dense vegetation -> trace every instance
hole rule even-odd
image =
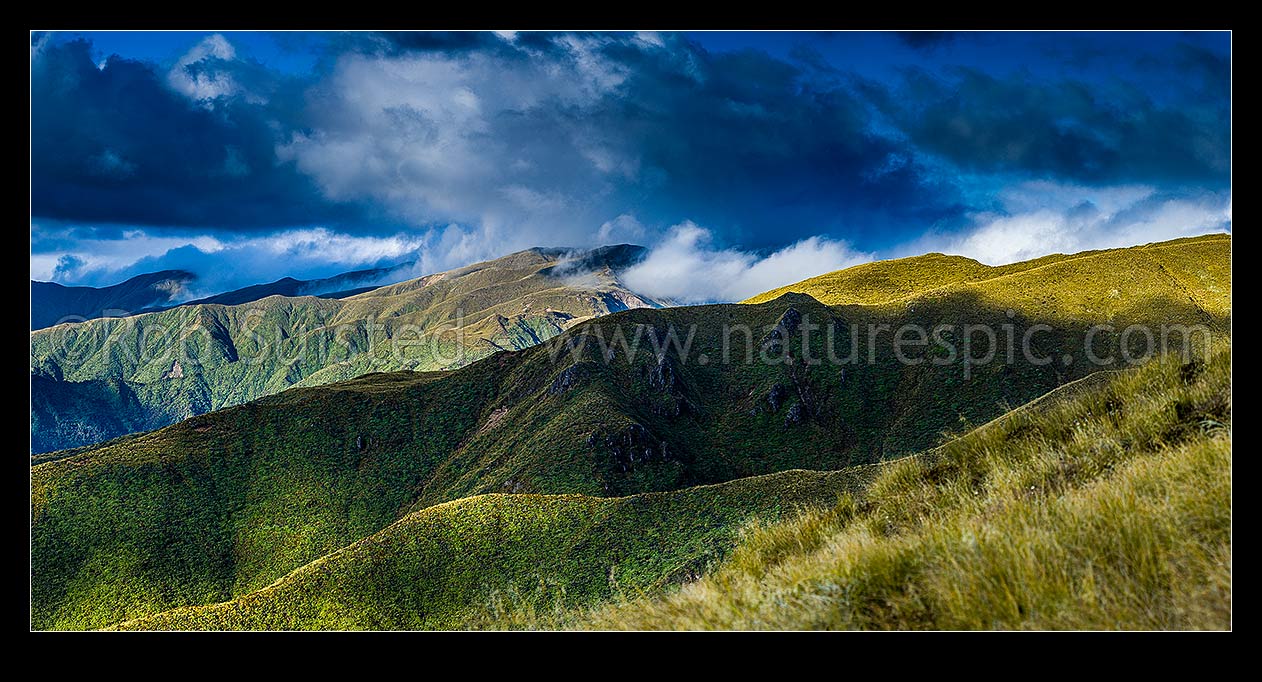
[[[527,624],[627,629],[841,629],[1226,629],[1231,627],[1231,466],[1230,352],[1224,349],[1209,364],[1166,361],[1128,372],[1039,414],[1021,411],[926,454],[892,463],[862,492],[784,523],[763,524],[751,530],[722,569],[663,598],[639,600],[541,622],[529,611]]]
[[[761,304],[630,310],[586,322],[551,341],[519,351],[501,352],[454,372],[372,374],[329,386],[297,389],[99,446],[50,455],[32,469],[33,624],[38,628],[96,628],[173,609],[237,600],[345,546],[397,546],[411,518],[463,529],[460,519],[537,497],[481,497],[412,516],[436,505],[482,494],[628,496],[630,500],[698,500],[704,498],[644,495],[793,469],[835,470],[886,460],[934,447],[944,433],[975,425],[1097,370],[1126,365],[1116,350],[1126,324],[1198,323],[1223,336],[1230,325],[1229,240],[1206,238],[1059,259],[980,281],[963,282],[886,303],[829,307],[798,293]],[[924,363],[904,363],[870,325],[905,325],[1049,325],[1035,340],[1035,352],[1056,362],[933,363],[945,349],[930,345],[902,350]],[[783,511],[785,499],[755,497],[717,516],[710,531],[650,510],[643,522],[682,544],[682,563],[719,555],[733,526],[756,512]],[[236,605],[192,612],[210,622],[315,627],[325,611],[340,625],[376,626],[331,602],[316,602],[314,611],[243,610]],[[410,625],[445,626],[468,622],[486,593],[449,598],[427,588],[425,594],[396,596],[392,619],[415,607]],[[488,529],[461,541],[476,557],[509,561],[489,584],[526,589],[520,569],[539,555]],[[548,542],[564,543],[571,532],[552,520],[609,512],[610,528],[620,528],[623,508],[608,501],[546,498],[549,510],[522,522],[559,530]],[[621,580],[638,588],[674,579],[642,570],[634,546],[613,544],[596,551]],[[558,554],[557,575],[581,604],[610,596],[610,588]],[[413,538],[402,573],[431,569],[446,541]],[[1082,340],[1087,326],[1101,321],[1115,328],[1097,338],[1097,352],[1113,346],[1114,361],[1102,366],[1088,362]],[[755,362],[720,362],[735,325],[748,327]],[[840,366],[806,361],[870,347],[875,356]],[[299,583],[284,583],[287,605],[315,598]],[[601,345],[619,337],[640,340],[640,353]],[[806,333],[811,323],[837,322],[837,334]],[[479,555],[477,547],[502,547],[509,554]],[[687,350],[664,340],[673,330]],[[729,344],[729,353],[739,359],[745,348]]]
[[[539,342],[595,315],[653,304],[621,288],[615,271],[642,255],[641,247],[623,246],[578,253],[537,248],[495,260],[396,284],[344,299],[272,296],[238,305],[196,304],[119,319],[103,319],[33,332],[31,337],[32,405],[32,453],[92,444],[135,431],[147,430],[297,386],[321,385],[374,371],[444,369],[458,367],[502,349],[519,349]]]
[[[443,629],[486,625],[499,614],[542,613],[659,591],[682,580],[697,577],[730,550],[742,525],[751,518],[776,519],[809,505],[832,504],[844,491],[862,486],[864,471],[816,472],[792,471],[716,485],[620,498],[494,494],[467,498],[414,512],[377,533],[308,564],[263,589],[222,604],[180,609],[126,623],[123,627],[141,629]]]
[[[468,498],[412,513],[378,533],[319,559],[260,590],[221,604],[183,608],[121,624],[124,629],[375,629],[565,627],[635,629],[1004,628],[1173,629],[1230,627],[1230,355],[1225,349],[1207,363],[1168,360],[1122,373],[1100,371],[929,451],[891,462],[826,473],[794,471],[675,492],[609,499],[575,496],[493,495]],[[747,520],[735,551],[715,567],[733,543],[742,520]],[[783,518],[806,504],[806,512]]]

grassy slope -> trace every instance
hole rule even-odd
[[[741,527],[752,518],[774,519],[807,505],[832,504],[845,491],[861,487],[867,471],[820,472],[793,471],[673,492],[614,498],[494,494],[463,499],[414,512],[375,534],[298,569],[269,586],[226,603],[179,609],[123,624],[124,629],[444,629],[485,625],[497,612],[548,611],[579,607],[624,595],[654,593],[671,583],[699,574],[731,548]]]
[[[1094,369],[1071,344],[1087,320],[1198,319],[1209,315],[1145,260],[1128,259],[1124,251],[1042,274],[1064,288],[1044,291],[1032,281],[1006,280],[891,305],[828,308],[802,296],[759,305],[628,311],[583,324],[561,338],[582,350],[553,364],[547,345],[492,357],[454,373],[373,375],[335,386],[295,390],[38,465],[32,470],[34,618],[35,627],[95,627],[184,605],[224,601],[265,586],[298,567],[385,527],[411,510],[482,493],[622,495],[675,489],[795,468],[833,469],[885,459],[935,445],[942,431],[982,422]],[[791,306],[817,320],[834,316],[857,322],[1008,322],[1001,306],[1008,301],[1026,320],[1056,323],[1063,331],[1040,337],[1041,353],[1079,358],[1069,366],[987,365],[965,381],[958,366],[900,365],[885,348],[875,365],[848,366],[844,375],[828,365],[687,363],[669,352],[661,363],[648,352],[629,359],[620,351],[605,365],[591,336],[697,324],[693,353],[720,357],[724,323],[744,322],[762,334]],[[1173,246],[1172,262],[1228,257],[1222,240],[1204,253]],[[1132,281],[1137,298],[1109,294],[1119,277]],[[1225,326],[1230,304],[1219,315],[1205,318]],[[1229,292],[1227,278],[1208,283]],[[816,335],[817,358],[826,339]],[[1218,301],[1208,287],[1202,299]]]
[[[1214,298],[1215,282],[1221,281],[1222,269],[1212,267],[1209,259],[1193,261],[1195,268],[1179,267],[1178,262],[1188,262],[1181,254],[1173,259],[1161,256],[1175,246],[1181,253],[1189,249],[1205,252],[1231,242],[1228,235],[1209,235],[1156,243],[1134,248],[1084,252],[1070,255],[1056,254],[1003,266],[988,266],[969,258],[936,253],[864,264],[818,276],[756,295],[742,302],[749,304],[769,302],[787,293],[807,294],[828,305],[871,305],[891,302],[911,296],[919,296],[931,290],[961,284],[981,282],[1056,263],[1083,258],[1093,259],[1113,253],[1143,254],[1165,265],[1194,289],[1210,289],[1212,299],[1221,302],[1222,297]],[[1211,265],[1207,271],[1201,265]]]
[[[577,287],[569,279],[549,275],[561,254],[532,249],[492,261],[386,287],[343,300],[274,296],[235,306],[212,304],[192,305],[120,319],[104,319],[31,333],[31,372],[44,380],[33,383],[32,450],[41,452],[89,444],[138,430],[150,429],[297,386],[319,385],[352,378],[372,371],[444,369],[463,365],[502,349],[520,349],[553,336],[583,319],[649,303],[622,289],[613,275],[604,270]],[[129,409],[119,414],[99,406],[125,402]]]
[[[623,629],[1062,629],[1225,629],[1231,626],[1231,461],[1230,352],[1224,349],[1206,366],[1164,362],[1129,372],[1040,414],[1019,412],[928,453],[890,464],[863,493],[784,523],[765,524],[748,534],[720,570],[669,595],[542,619],[534,624]]]
[[[493,495],[468,498],[412,513],[376,534],[314,561],[263,589],[222,604],[178,609],[121,624],[122,629],[445,629],[465,627],[768,628],[1150,628],[1225,627],[1229,622],[1230,426],[1229,355],[1223,351],[1208,366],[1168,363],[1120,373],[1101,372],[1077,381],[938,448],[907,459],[828,473],[794,471],[675,492],[612,499],[574,496]],[[743,524],[745,537],[717,572],[674,590],[728,552]],[[805,504],[806,513],[782,519]]]

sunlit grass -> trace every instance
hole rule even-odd
[[[1200,371],[1169,361],[1120,375],[1106,386],[1038,415],[1016,414],[957,440],[932,453],[892,464],[857,502],[849,496],[833,508],[814,511],[785,523],[752,526],[728,562],[718,572],[660,599],[634,600],[570,619],[568,626],[625,629],[797,628],[932,629],[1222,629],[1231,624],[1231,513],[1230,354],[1222,350]]]

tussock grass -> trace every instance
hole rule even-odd
[[[1126,248],[1052,255],[1002,266],[989,266],[965,257],[933,253],[912,257],[868,263],[814,277],[753,296],[741,303],[754,304],[770,302],[788,293],[807,294],[828,305],[881,305],[938,292],[972,291],[1008,297],[1023,290],[1022,284],[1040,282],[1033,295],[1053,298],[1067,310],[1111,308],[1109,299],[1137,299],[1138,290],[1156,283],[1163,287],[1172,284],[1186,291],[1188,296],[1211,315],[1230,313],[1229,261],[1230,235],[1204,235]],[[1050,280],[1098,275],[1105,272],[1126,273],[1126,291],[1104,286],[1104,295],[1088,301],[1082,297],[1091,288],[1073,287],[1062,289],[1050,286]]]
[[[813,511],[784,523],[752,525],[722,569],[665,597],[616,604],[568,620],[567,626],[624,629],[1223,629],[1231,625],[1231,515],[1230,354],[1223,349],[1205,366],[1165,361],[1118,375],[1106,384],[1045,411],[1020,411],[926,454],[892,463],[857,500],[849,496],[832,508]]]
[[[559,338],[579,351],[552,359],[546,344],[493,356],[452,372],[374,374],[327,386],[296,388],[145,434],[44,458],[32,468],[32,625],[37,628],[96,628],[177,608],[228,602],[260,590],[294,571],[433,505],[491,493],[617,497],[678,490],[792,469],[840,470],[933,449],[945,429],[982,422],[1067,384],[1085,396],[1096,394],[1077,381],[1093,370],[1079,343],[1087,323],[1194,323],[1210,310],[1215,328],[1227,328],[1231,308],[1209,306],[1230,290],[1226,239],[1171,242],[1165,268],[1186,264],[1181,276],[1153,275],[1156,245],[1102,259],[1082,258],[1070,270],[1054,259],[1036,267],[1048,281],[1010,282],[990,292],[958,290],[885,304],[829,307],[801,294],[761,304],[629,310],[582,323]],[[814,320],[838,319],[844,328],[881,324],[1045,323],[1056,330],[1038,337],[1039,354],[1073,363],[978,365],[968,378],[958,365],[902,364],[882,342],[872,362],[838,367],[805,363],[800,333],[787,340],[788,363],[686,362],[677,354],[604,357],[590,336],[670,328],[696,330],[692,353],[721,358],[726,325],[748,325],[759,339],[791,308]],[[957,445],[934,450],[935,456],[901,462],[867,494],[854,493],[855,515],[882,537],[904,536],[927,522],[967,513],[952,505],[986,485],[1073,487],[1110,471],[1141,446],[1064,433],[1037,418],[1044,410],[1025,408],[1007,440],[1049,443],[1048,460],[1008,471],[1009,444],[969,436],[983,454],[962,454]],[[777,546],[785,562],[830,536],[825,518],[813,533],[786,534]],[[811,336],[811,355],[867,345],[863,332]],[[1100,414],[1137,407],[1124,391]],[[1137,283],[1135,290],[1111,295],[1121,278]],[[510,581],[522,596],[536,591],[517,577]],[[1092,449],[1091,457],[1051,454]],[[1161,396],[1161,386],[1133,390]]]
[[[379,532],[303,566],[266,587],[224,603],[176,609],[120,624],[121,629],[434,629],[531,627],[592,604],[660,593],[665,588],[703,573],[732,549],[741,526],[751,518],[773,519],[791,516],[803,508],[828,503],[846,491],[861,488],[866,481],[863,471],[821,472],[791,471],[708,486],[619,498],[493,494],[461,499],[415,512]]]

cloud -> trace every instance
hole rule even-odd
[[[1037,80],[1026,71],[1002,78],[971,69],[957,69],[945,77],[920,69],[910,70],[902,83],[893,87],[867,81],[862,87],[882,113],[918,147],[972,173],[1006,173],[1101,185],[1136,183],[1225,187],[1230,181],[1230,89],[1223,75],[1230,73],[1228,60],[1200,49],[1197,60],[1185,60],[1163,71],[1169,79],[1187,78],[1195,89],[1181,92],[1178,85],[1171,85],[1161,98],[1121,82],[1103,84],[1072,80]],[[1218,74],[1218,79],[1203,77],[1206,71]]]
[[[316,180],[325,195],[336,202],[366,199],[389,208],[410,223],[454,222],[476,226],[513,249],[549,242],[582,245],[609,216],[633,212],[647,223],[670,225],[686,214],[734,233],[756,248],[810,236],[807,225],[866,225],[875,232],[898,220],[919,225],[959,213],[957,198],[894,142],[870,131],[867,105],[831,82],[821,82],[789,63],[756,51],[710,53],[679,35],[526,34],[508,40],[489,34],[481,44],[440,49],[428,43],[418,48],[357,51],[340,55],[327,78],[307,93],[313,110],[310,125],[279,146],[279,157]],[[773,238],[763,230],[774,221],[778,231]]]
[[[316,279],[351,270],[385,266],[415,259],[424,260],[415,267],[444,269],[454,264],[433,251],[444,246],[435,242],[433,233],[403,233],[386,236],[365,236],[340,233],[322,228],[279,231],[271,234],[230,238],[215,238],[202,235],[180,237],[133,230],[103,238],[78,238],[73,245],[83,250],[62,254],[39,252],[32,254],[32,278],[96,286],[115,284],[138,274],[169,269],[184,269],[199,275],[195,290],[189,289],[186,298],[194,298],[289,276],[301,279]],[[410,273],[402,272],[397,279],[406,279]]]
[[[861,44],[806,37],[790,49],[728,49],[680,33],[287,33],[275,40],[316,58],[298,74],[270,69],[218,33],[160,64],[95,54],[90,43],[42,33],[31,37],[32,277],[100,282],[140,267],[185,267],[235,286],[299,272],[316,277],[393,258],[398,243],[417,250],[419,275],[534,246],[588,247],[615,241],[658,244],[663,285],[682,300],[730,299],[806,277],[783,263],[823,272],[860,258],[919,245],[966,250],[994,259],[1129,240],[1212,224],[1230,202],[1230,52],[1214,40],[1164,34],[1160,40],[1051,36],[1026,49],[1010,38],[881,37]],[[746,293],[697,279],[691,296],[670,265],[681,261],[755,284]],[[1108,45],[1107,54],[1074,64],[1046,50],[1062,43],[1077,51]],[[986,62],[999,52],[1013,56],[1002,68],[960,68],[946,57]],[[859,48],[878,51],[867,70],[844,58]],[[689,244],[677,224],[685,217],[707,228]],[[907,49],[908,43],[957,44],[941,50]],[[83,261],[79,267],[56,269],[66,254]]]
[[[815,236],[805,239],[765,256],[735,249],[715,248],[711,231],[690,222],[685,222],[673,227],[661,242],[652,248],[644,260],[626,271],[622,278],[628,287],[643,294],[684,304],[742,300],[759,293],[821,274],[872,260],[872,255],[854,251],[846,243]]]
[[[41,223],[32,227],[31,258],[31,279],[45,281],[56,281],[62,284],[100,286],[115,284],[135,274],[168,268],[155,266],[149,270],[131,268],[140,261],[156,262],[172,249],[192,245],[209,254],[221,249],[221,242],[214,237],[192,233],[180,235],[159,233],[153,234],[141,229],[112,227],[90,228]],[[221,269],[232,270],[232,261],[225,261],[220,264]],[[63,267],[63,261],[75,266]]]
[[[915,49],[928,51],[952,42],[957,38],[958,34],[950,31],[900,31],[895,34],[906,45]]]
[[[70,221],[139,225],[176,231],[197,227],[243,231],[316,223],[336,224],[365,220],[374,213],[360,206],[329,200],[306,175],[276,159],[275,146],[303,121],[290,107],[301,100],[301,85],[267,72],[259,64],[236,59],[226,40],[213,35],[179,60],[171,73],[160,75],[153,64],[111,56],[98,69],[86,40],[44,41],[31,49],[31,146],[31,209],[34,217]]]
[[[56,280],[70,278],[74,277],[87,263],[83,259],[72,255],[66,254],[57,258],[56,265],[53,272],[52,279]]]
[[[221,34],[214,34],[202,40],[179,59],[167,74],[167,79],[172,88],[197,101],[211,100],[236,94],[240,89],[230,73],[219,69],[207,69],[206,66],[218,63],[233,61],[236,57],[235,49]]]
[[[1063,200],[1078,195],[1082,200],[1072,204],[1042,208],[1025,206],[1020,189],[1011,194],[1011,201],[1023,209],[1013,213],[976,215],[971,227],[955,235],[932,234],[896,249],[901,256],[933,251],[964,255],[993,266],[1035,258],[1049,254],[1124,247],[1216,232],[1229,232],[1231,228],[1231,202],[1229,193],[1204,192],[1194,196],[1174,196],[1149,188],[1126,187],[1104,192],[1088,188],[1037,183],[1029,191],[1039,188]]]
[[[644,237],[646,231],[643,225],[631,214],[621,214],[614,219],[604,222],[596,232],[595,241],[598,245],[608,245],[618,243],[629,243],[637,241]]]

